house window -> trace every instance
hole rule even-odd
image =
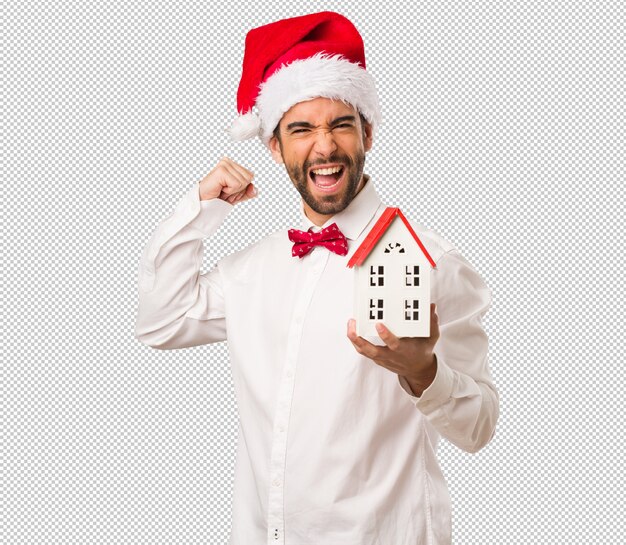
[[[373,320],[379,320],[383,319],[383,299],[369,299],[369,304],[370,312],[369,317]]]
[[[376,266],[370,265],[370,286],[384,286],[384,266]]]
[[[390,253],[395,251],[398,253],[405,253],[405,249],[404,248],[400,243],[396,242],[397,243],[392,243],[390,242],[385,248],[384,253]]]
[[[405,320],[419,320],[419,300],[405,299]]]
[[[408,265],[405,268],[405,286],[419,286],[419,266],[417,265],[412,266]]]

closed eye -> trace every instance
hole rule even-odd
[[[353,126],[349,123],[341,123],[333,127],[333,129],[336,128],[342,127],[346,128],[350,128]],[[310,130],[306,128],[299,128],[301,129],[296,129],[291,132],[291,134],[294,134],[304,132]]]

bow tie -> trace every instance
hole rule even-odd
[[[291,228],[288,232],[289,240],[295,243],[292,248],[292,256],[301,258],[310,252],[315,245],[321,245],[340,255],[346,255],[348,251],[348,247],[346,238],[335,223],[317,232],[303,231]]]

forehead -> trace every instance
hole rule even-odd
[[[282,123],[289,123],[295,121],[306,121],[313,124],[323,123],[327,123],[340,116],[351,115],[358,117],[357,109],[339,99],[331,99],[324,97],[319,97],[314,99],[298,103],[292,106],[283,116],[281,120]]]

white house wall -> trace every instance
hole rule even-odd
[[[357,319],[357,334],[361,336],[378,336],[374,324],[379,321],[385,324],[395,335],[417,337],[430,336],[430,282],[431,266],[428,260],[399,217],[396,217],[361,266],[355,267],[355,312]],[[384,286],[370,287],[370,266],[376,266],[384,265]],[[405,303],[406,299],[419,301],[419,317],[417,321],[405,321]],[[406,272],[405,266],[419,265],[419,286],[405,286]],[[383,299],[383,319],[370,319],[370,299]],[[400,243],[406,252],[400,254],[395,247],[390,253],[385,253],[385,248]]]

